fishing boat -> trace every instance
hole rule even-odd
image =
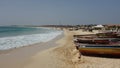
[[[116,57],[120,57],[120,34],[115,32],[108,32],[104,33],[99,33],[95,34],[81,35],[76,35],[72,36],[74,37],[74,41],[77,51],[78,49],[81,54],[82,55],[88,55],[97,56],[101,56]]]
[[[87,35],[74,35],[74,39],[73,39],[76,49],[79,49],[78,45],[79,47],[79,44],[83,43],[81,44],[111,44],[109,45],[114,44],[115,44],[120,42],[120,38],[102,38],[104,37],[100,38],[95,36],[95,34],[89,34]]]
[[[92,34],[80,35],[73,35],[74,38],[120,38],[120,33],[116,32],[105,32],[101,33]]]
[[[91,44],[84,45],[86,44],[81,45],[83,44],[79,45],[78,50],[80,51],[81,55],[85,55],[94,56],[100,56],[113,57],[120,57],[120,45],[119,44],[113,45],[104,45],[96,44],[98,45],[93,44],[89,45]]]
[[[118,38],[96,38],[92,39],[75,39],[74,42],[75,46],[78,51],[80,44],[85,44],[94,45],[92,44],[97,45],[101,45],[99,44],[104,45],[111,45],[115,44],[113,45],[118,44],[120,43],[120,39]]]
[[[103,38],[101,37],[106,38],[120,38],[120,33],[118,32],[105,32],[101,33],[97,33],[96,36],[100,38]]]
[[[109,44],[115,42],[120,41],[120,40],[119,36],[120,38],[119,33],[115,32],[107,32],[105,33],[100,33],[94,34],[80,35],[76,35],[72,36],[74,37],[74,43],[83,43],[96,44]]]
[[[119,38],[76,38],[76,40],[74,40],[74,43],[82,43],[95,44],[107,44],[119,42],[120,40]]]

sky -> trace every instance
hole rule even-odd
[[[120,24],[120,0],[0,0],[0,25],[49,25],[53,24],[56,25],[66,25],[73,24],[71,25],[86,24]]]

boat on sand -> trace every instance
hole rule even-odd
[[[79,50],[80,54],[81,55],[85,55],[96,56],[100,56],[115,57],[120,57],[120,38],[118,33],[114,32],[111,32],[107,33],[101,33],[95,34],[81,35],[76,35],[72,36],[74,37],[74,40],[73,40],[75,44],[77,50]]]
[[[88,45],[90,44],[84,45],[86,44],[82,45],[82,43],[78,48],[78,49],[81,54],[82,55],[95,56],[100,56],[113,57],[120,57],[120,45],[119,44],[113,45],[93,45],[95,44]]]

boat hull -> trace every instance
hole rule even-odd
[[[120,46],[96,46],[98,47],[94,46],[84,46],[86,45],[79,47],[79,50],[82,55],[86,55],[95,56],[100,56],[113,57],[120,57]]]

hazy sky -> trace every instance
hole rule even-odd
[[[0,25],[27,25],[25,24],[32,25],[50,24],[93,24],[105,24],[110,23],[119,24],[120,22],[120,0],[0,0]],[[60,22],[62,23],[59,23]]]

